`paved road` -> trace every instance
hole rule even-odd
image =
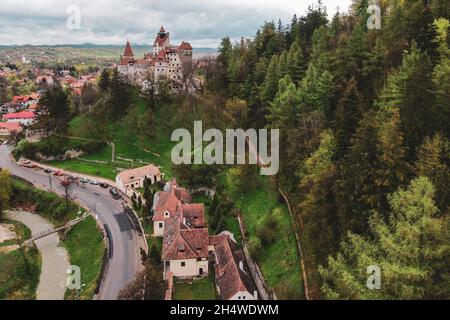
[[[65,248],[59,245],[60,242],[59,235],[56,233],[35,241],[36,245],[42,256],[42,264],[40,277],[36,295],[36,300],[63,300],[66,289],[67,269],[69,266],[69,258]],[[33,234],[47,230],[53,227],[51,223],[42,217],[38,215],[25,212],[10,211],[5,215],[9,219],[22,222],[30,229]]]
[[[132,226],[131,222],[128,217],[123,211],[122,203],[111,198],[107,189],[92,185],[80,186],[74,185],[70,195],[75,201],[97,213],[99,224],[108,224],[112,238],[113,252],[101,290],[98,299],[109,300],[116,299],[120,290],[133,280],[137,272],[141,269],[140,252],[139,248],[145,240],[139,236]],[[30,169],[18,165],[11,160],[10,155],[12,147],[7,145],[0,145],[0,167],[8,170],[14,175],[18,176],[31,182],[36,186],[48,190],[50,186],[49,175],[38,169]],[[52,186],[53,191],[62,194],[63,190],[60,185],[61,180],[55,176],[51,176]]]

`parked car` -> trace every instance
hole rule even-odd
[[[47,168],[43,170],[45,171],[43,172],[47,173],[51,173],[53,171],[51,169]]]
[[[93,185],[98,185],[99,184],[98,181],[94,180],[90,180],[89,183]]]
[[[56,170],[58,171],[55,171],[54,175],[60,177],[60,176],[64,176],[64,173],[60,170]]]
[[[109,187],[108,186],[106,183],[102,182],[98,185],[100,185],[100,187],[105,188]]]
[[[114,188],[111,188],[110,191],[109,191],[113,198],[116,199],[120,198],[119,192]]]
[[[89,180],[85,178],[82,178],[81,177],[80,182],[84,183],[88,183],[89,181]]]

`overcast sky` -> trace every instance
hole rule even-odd
[[[318,0],[167,0],[8,0],[0,0],[0,45],[25,44],[79,44],[84,43],[107,44],[124,44],[127,38],[134,44],[152,44],[155,34],[163,23],[167,31],[171,32],[171,42],[176,43],[186,39],[195,47],[216,47],[222,38],[227,35],[234,39],[253,36],[258,28],[266,21],[282,19],[283,23],[288,23],[295,12],[299,16],[305,13],[308,5],[317,3]],[[67,10],[74,5],[81,9],[81,28],[72,30],[67,27],[67,21],[70,15]],[[351,0],[322,0],[330,17],[339,7],[340,11],[347,11]]]

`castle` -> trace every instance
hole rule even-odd
[[[142,59],[137,59],[134,55],[132,48],[128,39],[125,48],[124,53],[121,57],[117,67],[120,74],[128,78],[129,81],[139,85],[145,86],[148,73],[153,74],[155,81],[166,79],[170,82],[172,90],[180,90],[182,87],[183,71],[183,67],[188,64],[192,64],[192,57],[193,47],[187,42],[183,42],[177,46],[170,45],[170,33],[165,31],[162,25],[153,44],[152,51],[145,54]]]

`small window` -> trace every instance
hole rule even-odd
[[[163,228],[163,223],[161,221],[159,224],[159,228]]]
[[[239,301],[241,298],[239,295],[238,297]]]
[[[185,261],[181,262],[181,267],[185,267],[185,262],[183,262]]]

